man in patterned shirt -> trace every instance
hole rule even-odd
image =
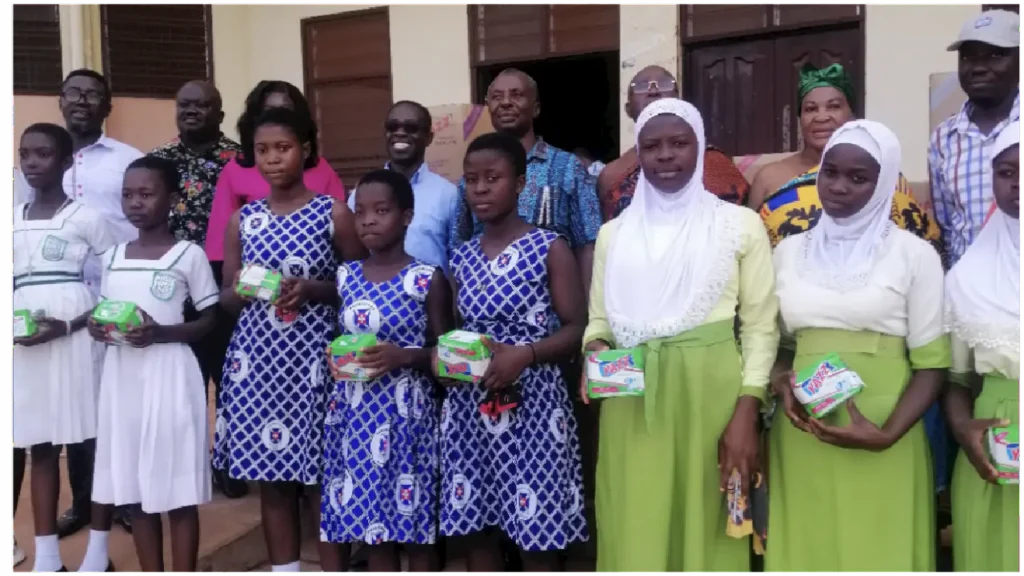
[[[548,144],[534,132],[534,121],[540,114],[536,81],[526,74],[516,69],[507,69],[499,73],[487,90],[487,104],[492,122],[496,130],[517,137],[527,151],[527,180],[518,202],[520,215],[530,224],[560,233],[567,239],[577,255],[585,285],[589,288],[594,244],[602,221],[596,189],[596,180],[574,154]],[[451,236],[452,249],[480,233],[483,228],[471,214],[465,201],[465,183],[461,182],[458,188],[460,201]]]
[[[179,132],[178,137],[152,151],[152,155],[168,159],[174,163],[180,175],[180,198],[172,210],[169,221],[171,229],[178,239],[190,241],[201,247],[205,245],[208,224],[215,188],[222,169],[240,149],[240,145],[226,137],[220,132],[224,117],[220,93],[212,83],[205,81],[190,81],[181,87],[176,96],[176,121]],[[217,329],[212,330],[202,341],[191,345],[200,365],[206,383],[212,378],[218,388],[221,380],[224,359],[233,322],[220,316]],[[214,482],[227,497],[242,497],[248,492],[244,482],[232,480],[225,474],[215,471]],[[219,286],[222,279],[221,262],[210,263]],[[199,317],[188,301],[185,312],[187,321]],[[225,314],[218,309],[219,316]]]
[[[965,23],[958,39],[948,49],[959,53],[958,74],[961,87],[969,98],[961,110],[940,124],[932,135],[929,150],[929,163],[932,197],[936,221],[941,226],[948,268],[956,263],[981,229],[994,206],[992,191],[991,150],[1002,130],[1019,118],[1019,15],[1003,10],[987,10]]]

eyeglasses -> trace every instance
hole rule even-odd
[[[93,105],[102,103],[106,95],[104,92],[92,90],[83,90],[76,88],[68,88],[61,93],[61,95],[66,101],[75,103],[79,102],[84,98],[87,103]]]
[[[630,89],[633,94],[645,94],[653,91],[662,94],[677,92],[677,84],[675,80],[664,80],[660,81],[654,80],[644,83],[640,83],[634,82],[630,84]]]
[[[390,120],[385,123],[385,130],[392,133],[401,130],[409,134],[418,133],[422,131],[422,127],[418,122],[412,121],[404,121]]]

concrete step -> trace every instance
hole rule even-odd
[[[211,502],[199,508],[200,535],[198,565],[199,571],[247,571],[267,561],[266,549],[260,524],[260,505],[257,485],[250,485],[250,493],[246,498],[234,500],[228,499],[216,491]],[[29,558],[14,570],[20,572],[32,571],[34,552],[34,530],[31,505],[31,456],[29,456],[17,511],[14,521],[15,537]],[[108,545],[111,558],[117,571],[138,571],[139,567],[132,536],[116,525],[112,529]],[[85,529],[60,541],[62,559],[70,572],[76,570],[85,555],[89,530]],[[71,494],[65,460],[62,456],[60,463],[62,481],[58,509],[60,514],[70,506]],[[164,538],[165,566],[170,571],[170,530],[165,516],[164,521]],[[213,386],[210,386],[208,412],[211,445],[214,417]]]
[[[200,538],[198,567],[200,571],[246,571],[264,562],[267,558],[260,523],[260,511],[258,491],[254,490],[246,499],[229,500],[218,493],[210,503],[199,508],[200,526]],[[31,572],[34,555],[34,530],[32,518],[30,476],[27,472],[14,522],[15,536],[28,557],[27,561],[15,569],[20,572]],[[115,524],[109,540],[110,555],[117,571],[139,571],[139,566],[131,536]],[[87,528],[60,541],[61,554],[66,567],[73,572],[79,566],[85,554],[89,530]],[[66,468],[61,461],[62,487],[58,510],[62,512],[70,505],[71,493],[66,481]],[[165,516],[164,523],[164,546],[166,567],[170,570],[170,530]]]

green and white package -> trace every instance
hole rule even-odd
[[[329,360],[332,365],[332,371],[337,381],[366,381],[371,379],[367,370],[358,364],[356,360],[362,353],[363,349],[377,345],[378,341],[375,335],[371,334],[361,335],[342,335],[333,340],[330,346]]]
[[[1006,485],[1019,484],[1019,425],[1011,425],[1006,427],[991,428],[987,434],[989,455],[998,475],[997,483]]]
[[[491,352],[482,342],[483,335],[467,331],[455,330],[439,338],[437,348],[438,376],[445,378],[468,382],[478,382],[488,368],[491,358]]]
[[[589,353],[586,358],[586,374],[588,385],[588,397],[593,398],[604,398],[626,396],[642,396],[644,392],[644,361],[642,349],[636,348],[624,350],[611,350]]]
[[[865,387],[862,379],[843,362],[837,354],[833,353],[825,356],[821,361],[798,373],[793,388],[794,396],[803,405],[810,416],[817,418],[821,418],[831,413],[844,402],[859,393]]]
[[[127,344],[125,337],[128,330],[142,325],[143,321],[136,305],[130,302],[104,300],[97,305],[92,314],[92,318],[103,327],[109,341],[118,344]]]

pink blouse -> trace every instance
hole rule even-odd
[[[270,193],[270,187],[259,172],[257,167],[243,168],[233,158],[221,172],[215,190],[207,232],[205,250],[210,261],[223,261],[223,246],[227,227],[233,214],[245,204],[265,198]],[[345,202],[346,192],[339,177],[326,160],[321,157],[317,165],[304,173],[304,182],[307,188],[321,194],[327,194]]]

